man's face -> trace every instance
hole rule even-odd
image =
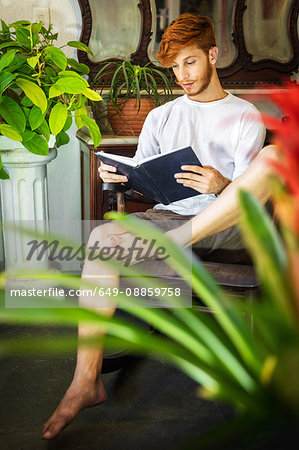
[[[208,88],[212,78],[213,70],[213,66],[209,60],[209,56],[195,45],[191,45],[180,50],[171,66],[176,77],[178,84],[182,87],[189,98],[194,99]]]

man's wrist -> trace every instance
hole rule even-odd
[[[227,178],[224,178],[224,183],[222,187],[215,195],[218,196],[222,193],[227,186],[231,183],[231,180]]]

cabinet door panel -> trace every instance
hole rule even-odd
[[[288,21],[292,0],[251,0],[246,2],[247,7],[244,13],[243,21],[244,27],[244,37],[247,50],[252,56],[252,61],[255,62],[265,59],[269,59],[283,63],[287,62],[293,57],[292,47],[288,32]]]

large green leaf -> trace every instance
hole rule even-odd
[[[46,112],[47,106],[47,99],[45,94],[43,90],[36,84],[26,79],[22,78],[17,78],[15,82],[24,92],[27,97],[37,106],[41,109],[42,113]]]
[[[18,41],[28,48],[31,48],[30,33],[30,31],[26,28],[18,28],[20,27],[16,28],[16,36]]]
[[[10,65],[14,58],[16,53],[20,50],[17,49],[11,49],[13,50],[9,50],[8,52],[1,56],[0,63],[0,72],[6,67]]]
[[[33,131],[40,126],[44,118],[44,116],[41,111],[41,110],[38,106],[34,105],[30,110],[29,117],[29,122],[30,126]]]
[[[47,56],[52,60],[54,64],[61,68],[64,71],[67,66],[67,58],[63,51],[60,49],[53,46],[49,46],[44,49],[44,50]]]
[[[72,121],[72,116],[68,116],[64,126],[63,129],[63,131],[66,131],[71,127],[72,123],[73,119]]]
[[[94,143],[95,148],[96,147],[100,144],[101,138],[101,133],[97,124],[92,119],[85,115],[83,115],[82,114],[81,119],[83,123],[89,130],[89,131]]]
[[[46,138],[47,142],[49,141],[50,137],[50,130],[46,119],[44,118],[41,124],[36,130],[39,134],[41,134]]]
[[[75,94],[79,94],[85,91],[86,87],[86,83],[84,79],[75,77],[73,76],[66,76],[58,79],[54,86],[66,93]]]
[[[40,32],[43,26],[43,22],[41,20],[40,22],[31,24],[32,33],[36,35]]]
[[[5,42],[1,44],[0,45],[0,49],[6,48],[9,47],[22,47],[22,44],[18,42],[12,41],[8,41],[10,42]]]
[[[24,131],[26,124],[26,119],[24,114],[21,108],[16,101],[11,98],[7,96],[3,96],[0,105],[0,113],[6,122],[21,133]]]
[[[93,56],[93,52],[83,43],[79,41],[68,41],[67,44],[68,46],[76,48],[89,54],[92,56]]]
[[[68,134],[64,131],[63,130],[59,132],[56,137],[56,147],[58,148],[62,146],[67,144],[70,140]]]
[[[10,24],[9,23],[9,28],[13,28],[17,29],[17,27],[19,27],[26,26],[31,24],[31,22],[27,20],[18,20],[14,22]]]
[[[49,124],[51,132],[55,135],[59,133],[63,128],[65,124],[67,117],[67,105],[63,103],[58,103],[52,108],[49,119]]]
[[[0,124],[0,133],[4,136],[16,141],[22,141],[22,137],[19,132],[9,125],[5,124]]]
[[[52,85],[49,90],[49,99],[52,98],[62,95],[65,92],[64,89],[60,88],[55,85]]]
[[[31,152],[38,155],[47,155],[49,151],[49,148],[47,142],[41,136],[36,133],[29,130],[25,130],[22,136],[23,138],[22,145],[26,148]]]
[[[68,65],[75,69],[77,71],[81,73],[86,75],[89,74],[90,70],[88,66],[82,63],[77,62],[76,60],[72,58],[68,58],[67,61]]]
[[[4,72],[0,73],[0,95],[9,85],[16,77],[16,75],[10,73],[10,72],[2,71]]]
[[[68,77],[75,77],[79,79],[85,83],[86,87],[90,86],[89,85],[87,81],[79,74],[74,71],[70,70],[65,70],[60,72],[59,71],[58,76],[59,78]]]
[[[257,268],[259,277],[262,282],[263,288],[267,293],[267,298],[276,305],[289,320],[294,320],[294,314],[291,296],[290,288],[287,281],[287,262],[286,253],[280,237],[272,221],[262,206],[253,195],[241,189],[239,193],[241,209],[241,220],[240,222],[245,242],[252,255],[255,264]]]

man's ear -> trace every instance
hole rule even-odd
[[[216,64],[218,56],[218,51],[219,51],[218,47],[215,46],[213,47],[209,50],[209,59],[211,64]]]

